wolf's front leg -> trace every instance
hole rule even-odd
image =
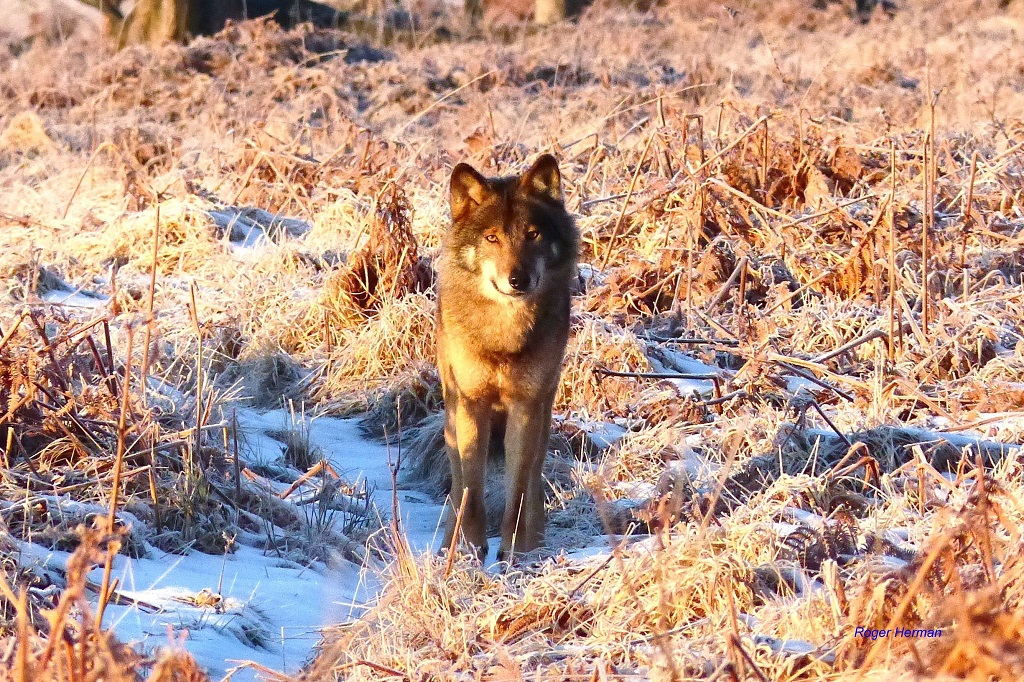
[[[454,405],[446,405],[446,419],[445,436],[452,474],[452,485],[447,512],[446,530],[443,548],[451,547],[458,515],[464,495],[466,503],[461,525],[462,536],[482,560],[486,557],[488,546],[486,513],[484,503],[487,451],[490,434],[491,408],[486,404],[460,398],[453,401]]]
[[[498,555],[499,560],[510,559],[514,551],[519,552],[529,551],[543,544],[545,519],[542,479],[542,467],[546,452],[550,426],[552,401],[543,399],[515,403],[510,407],[505,438],[506,465],[506,505],[502,523],[502,540]]]

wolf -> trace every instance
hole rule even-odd
[[[443,238],[438,268],[437,361],[445,407],[444,437],[453,481],[446,511],[446,530],[443,547],[452,547],[461,506],[461,536],[483,560],[488,550],[484,490],[487,462],[492,439],[504,445],[506,502],[501,522],[500,560],[511,560],[513,553],[534,550],[544,542],[544,496],[541,473],[550,432],[552,408],[570,327],[571,283],[576,275],[580,236],[564,204],[561,177],[556,158],[544,154],[522,175],[488,179],[464,162],[454,168],[450,182],[451,226]]]
[[[287,29],[303,22],[309,22],[320,28],[336,28],[346,23],[348,14],[316,0],[220,0],[216,2],[188,0],[138,0],[130,5],[130,11],[122,12],[119,6],[127,4],[118,0],[80,0],[85,4],[101,9],[106,21],[108,34],[117,41],[118,50],[133,44],[157,45],[171,41],[185,43],[189,38],[201,35],[212,35],[224,29],[229,20],[239,20],[269,15],[282,27]]]

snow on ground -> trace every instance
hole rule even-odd
[[[48,291],[42,295],[42,299],[50,303],[65,306],[88,308],[98,308],[107,305],[109,299],[101,294],[87,291],[63,290],[58,290]]]
[[[315,561],[310,567],[263,549],[239,544],[227,555],[169,554],[148,544],[143,558],[115,557],[112,574],[121,603],[108,603],[103,624],[114,629],[120,639],[150,651],[180,641],[213,678],[239,682],[259,679],[255,668],[245,666],[248,661],[290,674],[299,670],[319,641],[321,627],[357,618],[381,587],[376,571],[338,557],[329,566]],[[285,448],[281,434],[299,430],[346,482],[358,490],[363,482],[381,515],[390,517],[393,497],[391,463],[398,449],[363,438],[356,420],[327,417],[310,418],[281,409],[265,412],[240,407],[236,415],[240,430],[239,455],[246,467],[279,465]],[[435,551],[440,543],[439,525],[443,506],[419,491],[397,490],[402,528],[413,551]],[[37,564],[63,574],[69,553],[22,542],[22,560],[25,565]],[[593,430],[611,443],[625,432],[614,425],[594,424]],[[102,568],[93,569],[88,578],[93,596],[102,581]],[[501,538],[491,538],[487,566],[493,566]],[[607,544],[597,537],[591,553],[602,554]],[[288,484],[267,481],[280,493]],[[301,499],[304,493],[298,489],[288,499]],[[122,520],[136,521],[125,512]]]
[[[318,449],[343,479],[357,487],[365,481],[377,508],[384,514],[390,514],[392,499],[391,463],[398,454],[397,448],[366,440],[361,433],[356,420],[322,417],[310,419],[281,410],[262,413],[248,409],[239,411],[237,416],[245,441],[244,450],[248,450],[248,460],[266,464],[279,457],[283,444],[268,434],[292,429],[297,421],[304,421],[308,426],[309,445]],[[402,526],[414,551],[425,551],[433,548],[442,507],[425,494],[409,490],[397,490]]]
[[[119,556],[112,575],[120,578],[119,594],[139,600],[135,606],[108,606],[105,623],[113,626],[121,639],[151,648],[166,644],[172,631],[177,638],[187,631],[185,646],[215,680],[242,662],[250,660],[273,669],[296,672],[320,638],[319,627],[358,616],[358,603],[364,602],[373,588],[372,576],[367,583],[359,567],[347,561],[329,569],[322,567],[307,569],[290,561],[277,559],[251,547],[242,547],[225,558],[196,552],[187,556],[157,555],[150,559],[129,560]],[[218,609],[204,604],[207,597],[222,594],[222,606]],[[232,680],[256,679],[251,669],[232,676]],[[140,604],[156,605],[160,610],[155,613]],[[98,568],[92,577],[99,582],[103,572]]]
[[[148,557],[135,559],[117,555],[111,577],[118,580],[117,593],[135,602],[129,605],[108,604],[103,623],[114,628],[120,638],[149,650],[183,639],[185,647],[215,680],[228,675],[233,682],[257,680],[256,671],[250,667],[231,672],[247,661],[289,673],[298,671],[320,639],[319,628],[358,617],[380,586],[373,572],[341,558],[328,566],[318,563],[308,567],[253,547],[241,546],[225,557],[194,552],[186,556],[170,554],[147,545]],[[271,462],[280,457],[284,445],[267,434],[294,429],[300,421],[308,426],[309,440],[348,483],[365,480],[382,515],[392,510],[392,490],[388,447],[362,438],[355,419],[320,418],[309,419],[280,410],[263,413],[241,408],[237,415],[243,435],[240,455],[247,465]],[[441,506],[418,492],[398,490],[400,513],[413,550],[428,551],[435,545]],[[23,542],[22,562],[63,569],[70,554]],[[89,582],[98,586],[102,580],[102,567],[90,573]]]
[[[262,209],[226,206],[208,211],[208,215],[212,218],[219,229],[227,235],[234,255],[243,259],[255,257],[271,242],[278,241],[285,235],[292,237],[300,237],[310,230],[311,226],[304,221],[272,214]],[[245,250],[254,250],[256,254],[246,255]]]
[[[689,397],[694,395],[708,397],[712,395],[714,388],[714,378],[726,379],[732,373],[719,367],[709,365],[682,352],[668,347],[658,347],[656,352],[649,353],[648,358],[655,371],[659,373],[677,373],[690,374],[693,378],[674,378],[664,380],[675,385],[680,396]]]
[[[48,303],[75,308],[99,308],[108,304],[110,300],[108,296],[97,291],[85,288],[76,288],[54,272],[43,268],[39,275],[37,283],[37,290],[41,298]],[[97,282],[101,285],[106,282]]]
[[[167,554],[149,545],[147,557],[136,559],[117,556],[112,576],[119,581],[115,591],[132,603],[108,605],[104,621],[121,639],[151,650],[178,639],[214,679],[256,680],[256,669],[245,667],[246,661],[289,673],[297,672],[320,639],[320,627],[357,618],[381,587],[375,572],[340,558],[328,566],[319,562],[308,567],[253,547],[243,545],[224,557],[195,552],[186,556]],[[243,408],[236,412],[241,431],[240,455],[248,466],[269,465],[280,460],[285,446],[279,439],[281,433],[300,429],[347,483],[357,486],[364,481],[380,514],[390,514],[393,493],[390,463],[397,449],[364,439],[355,420],[326,417],[310,418],[283,410],[264,412]],[[440,505],[417,491],[397,490],[402,526],[414,551],[435,551],[439,542]],[[69,554],[23,542],[22,561],[63,569]],[[613,539],[596,537],[591,545],[568,554],[566,558],[584,563],[603,560]],[[612,425],[592,424],[593,432],[614,441],[623,434]],[[692,476],[698,467],[705,476],[708,462],[688,459],[678,465]],[[803,518],[793,509],[793,522],[814,527],[817,518]],[[89,576],[91,584],[100,585],[103,569],[95,569]],[[500,539],[491,538],[491,565]],[[964,433],[953,438],[968,441],[973,437]],[[651,491],[636,491],[643,498]]]
[[[225,557],[195,552],[186,556],[166,554],[150,547],[149,557],[134,560],[120,555],[115,559],[112,576],[119,581],[116,593],[135,602],[130,605],[108,604],[103,625],[114,628],[119,638],[149,651],[169,644],[172,636],[181,642],[215,680],[223,677],[247,660],[273,669],[294,672],[302,665],[319,639],[319,627],[353,618],[374,589],[374,582],[352,563],[308,569],[289,561],[278,559],[246,546]],[[22,542],[22,562],[62,570],[70,554]],[[236,681],[257,679],[253,669],[243,669],[229,678]],[[102,579],[102,567],[88,574],[90,584],[99,585]],[[222,595],[219,606],[214,606],[213,596]]]

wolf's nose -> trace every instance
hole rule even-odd
[[[522,292],[526,290],[528,286],[529,278],[521,273],[511,273],[508,280],[510,286],[514,291]]]

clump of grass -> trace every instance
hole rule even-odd
[[[411,208],[405,194],[396,184],[392,183],[378,196],[374,223],[364,247],[351,256],[345,268],[327,280],[322,297],[324,311],[328,318],[327,324],[349,325],[374,315],[386,302],[395,300],[409,293],[422,291],[430,286],[432,272],[428,263],[420,259],[419,248],[411,230]]]
[[[390,438],[403,435],[403,430],[407,431],[416,426],[428,416],[437,412],[442,403],[440,380],[434,367],[423,367],[419,373],[408,372],[393,381],[383,394],[373,399],[361,423],[365,430],[372,435]]]
[[[0,354],[0,401],[8,408],[0,430],[0,452],[6,465],[3,483],[4,496],[23,502],[7,511],[22,507],[21,520],[10,528],[30,539],[38,524],[60,527],[63,522],[50,519],[50,505],[58,520],[65,515],[60,510],[60,496],[69,494],[95,503],[108,500],[112,485],[124,485],[123,495],[151,499],[155,463],[150,455],[157,446],[165,446],[174,440],[173,432],[162,428],[129,387],[130,373],[120,367],[105,318],[83,323],[38,309],[27,309],[6,324]],[[124,475],[118,472],[122,462],[113,455],[123,446]],[[29,511],[38,507],[39,514]]]
[[[310,436],[311,420],[308,420],[304,414],[296,413],[294,403],[289,411],[291,424],[290,428],[280,431],[272,431],[267,434],[284,444],[283,457],[285,464],[303,472],[307,471],[324,458],[321,449],[310,442]]]
[[[328,406],[343,413],[366,408],[391,385],[404,377],[415,376],[434,356],[434,301],[424,294],[410,294],[384,308],[373,318],[358,326],[333,330],[336,340],[325,362],[323,380],[315,386],[314,396],[326,402]]]
[[[632,334],[596,317],[581,316],[567,347],[560,385],[555,400],[556,410],[575,409],[588,419],[612,415],[623,416],[628,414],[636,386],[635,379],[601,376],[596,370],[602,368],[620,371],[645,371],[650,368],[642,343]]]
[[[212,221],[206,213],[207,205],[193,197],[160,202],[160,247],[157,253],[157,270],[161,277],[180,272],[199,273],[213,266],[224,254],[226,246],[217,242]],[[153,231],[156,220],[156,208],[152,206],[121,218],[74,235],[67,246],[82,262],[96,268],[103,268],[115,263],[128,274],[149,275],[153,266]]]
[[[119,538],[83,526],[79,529],[80,539],[78,546],[67,562],[66,585],[51,604],[42,599],[24,575],[0,570],[0,610],[5,616],[0,628],[0,640],[5,642],[5,653],[0,658],[0,679],[11,682],[84,680],[109,680],[113,682],[135,682],[144,679],[165,682],[186,679],[202,682],[208,679],[187,652],[171,648],[153,660],[144,658],[119,640],[94,617],[87,594],[87,574],[95,565],[103,563],[110,544],[117,545]]]

